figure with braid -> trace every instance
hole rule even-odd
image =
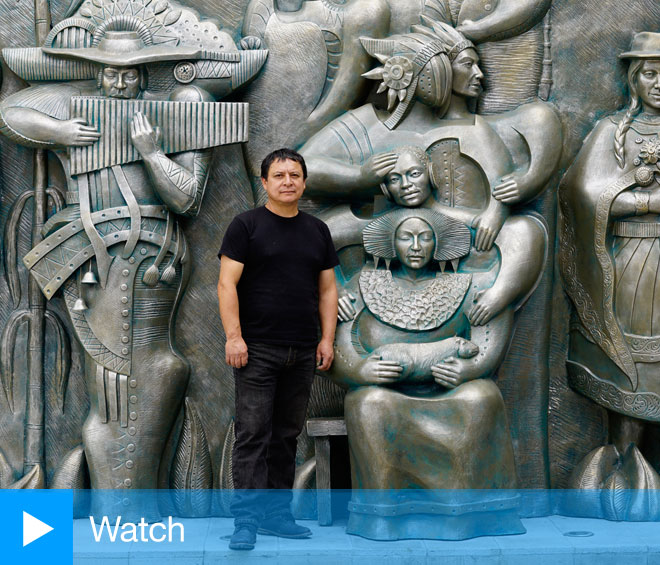
[[[626,111],[601,120],[586,140],[580,152],[564,178],[560,192],[561,212],[561,266],[565,287],[575,306],[574,322],[571,327],[568,367],[569,381],[573,388],[609,410],[609,444],[592,451],[577,468],[573,477],[574,487],[601,488],[610,483],[641,493],[647,488],[660,488],[660,477],[642,455],[646,423],[660,422],[660,286],[657,281],[660,270],[660,140],[660,33],[641,32],[635,35],[631,50],[619,56],[629,61],[628,82],[630,100]],[[627,519],[641,519],[632,514]]]

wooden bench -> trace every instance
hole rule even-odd
[[[330,436],[347,436],[345,420],[339,416],[334,418],[312,418],[307,420],[306,427],[308,437],[314,437],[316,465],[316,477],[318,520],[320,526],[328,526],[332,524],[331,492],[330,443]]]

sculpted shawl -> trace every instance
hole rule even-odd
[[[601,121],[585,141],[577,158],[567,173],[560,189],[560,265],[565,288],[573,302],[581,322],[594,341],[623,372],[629,379],[632,390],[636,390],[638,378],[634,362],[615,315],[613,302],[615,278],[615,272],[612,254],[612,218],[610,212],[612,204],[619,194],[636,186],[635,174],[639,168],[633,164],[635,156],[629,144],[624,169],[619,169],[614,153],[614,135],[618,121],[615,117]],[[635,132],[630,129],[628,137],[634,136]]]

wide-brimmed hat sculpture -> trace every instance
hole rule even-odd
[[[147,2],[122,0],[101,5],[102,9],[91,3],[84,3],[74,17],[61,21],[51,30],[42,47],[30,48],[4,48],[2,52],[8,67],[21,78],[30,83],[96,79],[100,66],[148,66],[150,90],[167,91],[181,84],[196,84],[213,94],[216,99],[223,97],[247,82],[257,74],[265,62],[268,52],[257,38],[243,38],[238,48],[230,36],[221,30],[211,21],[199,20],[197,15],[189,9],[183,9],[170,2],[164,10]]]

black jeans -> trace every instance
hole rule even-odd
[[[234,369],[235,389],[235,442],[232,455],[233,477],[235,492],[230,506],[236,524],[250,524],[258,526],[264,517],[274,517],[290,512],[291,490],[294,481],[297,438],[305,423],[308,402],[315,372],[316,347],[295,347],[249,343],[248,348],[248,364],[240,369]]]

